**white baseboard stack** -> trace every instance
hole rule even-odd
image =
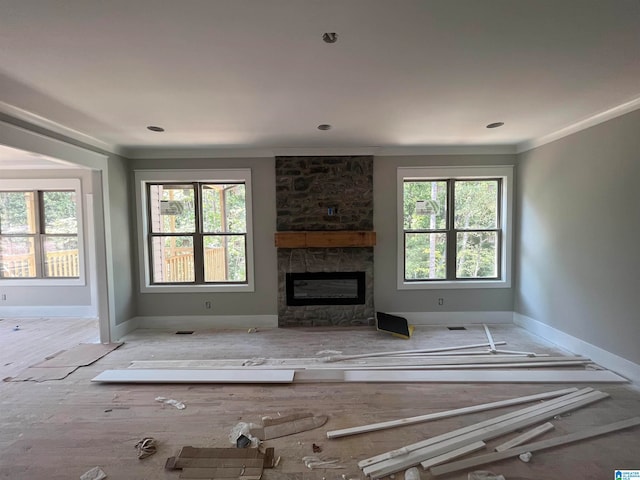
[[[450,462],[454,459],[485,447],[478,442],[484,442],[533,425],[538,425],[557,416],[608,398],[608,394],[588,388],[584,388],[517,411],[491,418],[482,422],[449,432],[360,461],[358,465],[365,475],[373,479],[382,478],[420,464],[434,476],[440,475],[516,456],[522,453],[548,448],[640,425],[640,417],[637,417],[579,432],[529,444],[508,446],[501,451]],[[527,433],[527,439],[522,434],[515,443],[524,442],[549,430],[546,425]],[[557,394],[561,392],[550,392],[546,395]],[[368,431],[366,427],[360,427],[362,431]]]

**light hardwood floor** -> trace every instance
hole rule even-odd
[[[88,367],[80,368],[64,380],[44,382],[0,383],[0,479],[31,480],[74,479],[97,464],[113,479],[178,479],[178,473],[163,470],[165,460],[184,445],[230,447],[228,435],[237,421],[258,422],[262,416],[307,411],[329,415],[329,422],[321,428],[265,442],[283,458],[276,469],[264,471],[265,480],[306,480],[364,478],[356,465],[358,460],[523,407],[513,407],[333,440],[326,439],[325,431],[418,415],[559,389],[563,385],[527,384],[346,384],[234,385],[100,385],[89,380],[105,369],[126,368],[132,360],[222,359],[264,357],[277,358],[311,357],[323,350],[338,350],[348,354],[481,343],[487,339],[481,326],[471,326],[465,331],[450,331],[444,327],[421,327],[411,340],[401,340],[368,328],[264,329],[251,334],[244,330],[199,331],[192,335],[177,335],[173,332],[141,330],[128,335],[123,346]],[[481,468],[503,474],[508,479],[611,479],[615,468],[640,469],[640,430],[633,429],[535,454],[528,465],[515,458]],[[640,415],[640,393],[626,385],[587,385],[609,393],[611,398],[553,421],[556,428],[541,439]],[[92,340],[73,337],[67,326],[58,331],[53,319],[41,323],[33,347],[23,346],[10,352],[5,347],[28,330],[25,324],[20,332],[2,328],[0,361],[24,367],[73,344]],[[495,341],[505,340],[510,350],[529,350],[556,355],[569,354],[512,325],[490,326]],[[322,455],[340,458],[345,470],[308,470],[300,458],[312,454],[312,443],[322,446]],[[154,436],[159,442],[158,454],[138,461],[134,445],[144,436]],[[154,401],[158,395],[185,402],[185,411]],[[467,472],[438,478],[467,480]],[[512,437],[507,435],[487,444],[492,448]],[[422,472],[422,479],[432,478],[427,472]]]

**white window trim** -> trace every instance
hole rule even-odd
[[[179,169],[173,170],[135,170],[135,181],[136,197],[140,291],[144,293],[193,293],[254,292],[254,261],[252,205],[251,169],[226,169],[192,170]],[[241,181],[245,182],[246,219],[247,283],[243,284],[169,285],[152,285],[151,280],[151,274],[148,259],[149,252],[146,238],[148,230],[146,183],[161,182],[228,182]]]
[[[461,289],[504,288],[510,288],[512,284],[513,197],[514,185],[513,166],[480,166],[446,167],[399,167],[397,172],[397,290]],[[501,219],[502,241],[503,248],[501,254],[502,278],[498,280],[441,280],[419,281],[405,282],[404,277],[404,237],[403,184],[405,180],[432,178],[470,178],[499,178],[503,179],[502,188],[502,210],[503,214]]]
[[[74,190],[76,195],[76,206],[78,251],[79,273],[79,278],[36,278],[10,279],[4,278],[0,279],[0,286],[21,286],[25,287],[36,286],[85,286],[86,284],[83,211],[83,199],[80,179],[73,178],[62,179],[4,179],[0,180],[0,191],[32,191],[39,190],[43,191],[54,190]]]

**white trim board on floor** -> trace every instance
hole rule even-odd
[[[514,457],[526,452],[534,452],[582,440],[633,427],[640,425],[640,417],[634,417],[614,423],[596,427],[581,431],[541,441],[512,448],[503,452],[493,453],[482,455],[432,468],[430,470],[431,476],[437,476],[475,467],[508,458]]]
[[[394,382],[477,383],[624,383],[628,381],[610,371],[572,370],[528,370],[524,371],[504,370],[500,371],[468,370],[411,371],[351,370],[320,370],[242,369],[233,370],[227,369],[181,369],[177,370],[165,369],[128,369],[124,370],[108,370],[97,376],[91,381],[102,382],[129,383],[287,383],[345,382],[361,382],[384,383]]]
[[[144,329],[160,329],[193,330],[224,328],[278,328],[278,315],[185,315],[183,316],[139,316],[132,319],[137,323],[137,328]]]
[[[294,370],[253,371],[245,370],[158,370],[148,369],[138,370],[128,369],[126,370],[107,370],[95,377],[90,381],[105,383],[219,383],[223,384],[240,383],[292,383],[294,376]]]
[[[329,439],[381,430],[385,429],[437,420],[462,415],[484,411],[531,402],[553,398],[577,392],[577,387],[565,389],[509,399],[488,403],[469,406],[451,410],[388,421],[337,430],[329,431],[326,434]]]
[[[640,386],[640,365],[623,358],[585,341],[554,328],[530,317],[514,312],[513,317],[513,323],[531,333],[540,337],[573,353],[590,357],[594,362],[607,368],[627,378],[635,384]]]
[[[344,372],[344,382],[373,382],[377,383],[400,382],[476,383],[564,383],[628,383],[626,379],[608,370],[530,370],[523,371],[506,370],[502,371],[468,370],[400,371],[396,370],[390,371],[375,370],[365,371],[352,370]]]

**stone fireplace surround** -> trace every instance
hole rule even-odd
[[[325,247],[278,248],[278,323],[280,327],[373,325],[375,312],[373,298],[373,246],[355,247],[332,246]],[[276,157],[276,186],[277,232],[373,231],[373,156],[333,156],[329,157]],[[286,305],[286,274],[312,272],[357,272],[365,272],[365,303],[353,305],[312,305],[296,306]]]

